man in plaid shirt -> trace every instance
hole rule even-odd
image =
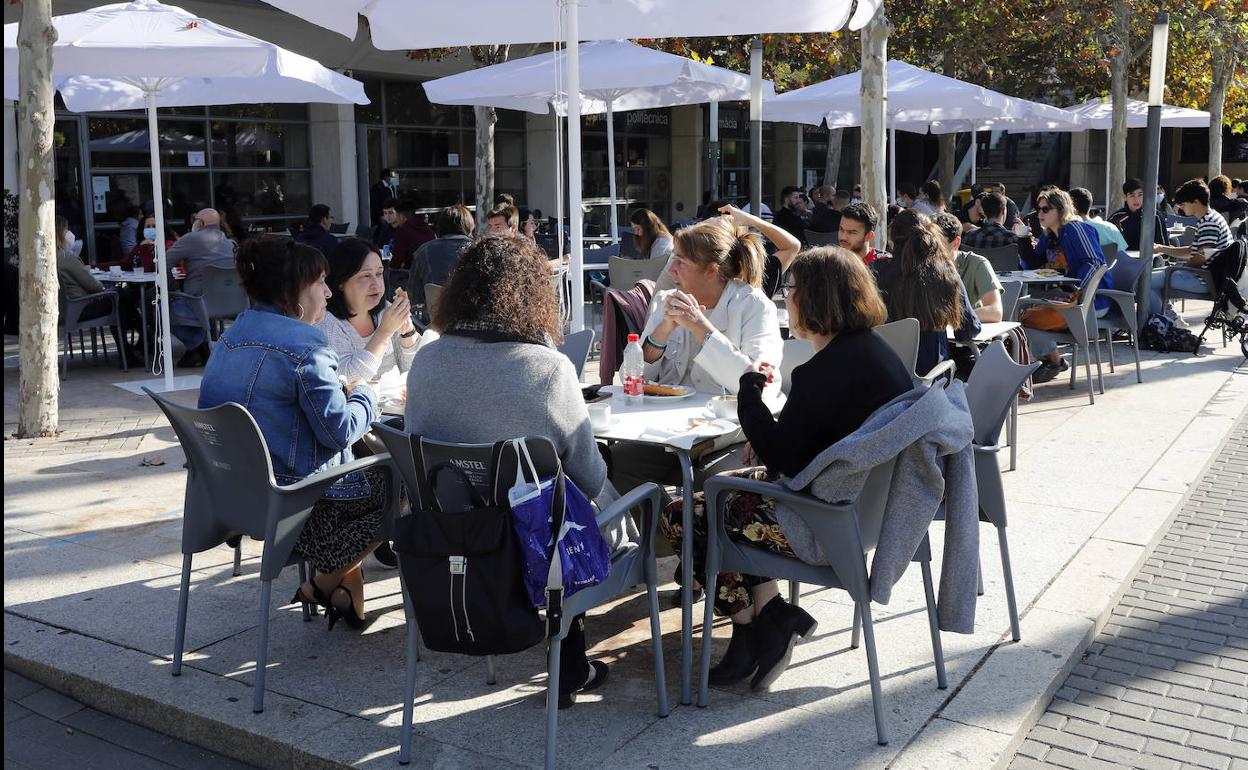
[[[962,244],[965,249],[975,252],[979,249],[988,249],[1014,245],[1018,246],[1020,259],[1024,263],[1029,262],[1033,255],[1034,245],[1030,236],[1020,237],[1003,226],[1006,209],[1005,197],[997,192],[987,192],[978,200],[984,217],[979,228],[966,233],[962,238]]]

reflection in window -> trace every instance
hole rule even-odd
[[[297,217],[306,215],[312,204],[310,197],[309,173],[304,171],[265,172],[249,172],[230,172],[213,174],[216,180],[214,195],[218,208],[233,209],[244,219],[281,216]]]
[[[149,166],[148,124],[144,119],[92,117],[88,122],[88,140],[92,163],[96,167],[120,168]],[[190,167],[193,159],[197,162],[206,149],[203,121],[164,120],[159,123],[159,144],[162,167]]]
[[[306,125],[297,124],[229,122],[222,121],[212,123],[213,150],[213,165],[220,167],[306,167],[308,163],[308,129]]]

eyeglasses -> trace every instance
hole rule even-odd
[[[797,285],[790,283],[781,286],[780,289],[781,296],[784,298],[790,297],[795,290]]]
[[[1042,214],[1046,214],[1054,210],[1054,207],[1045,205],[1046,206],[1041,206],[1037,207],[1037,211]]]

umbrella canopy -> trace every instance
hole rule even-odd
[[[265,0],[271,5],[354,39],[361,14],[367,18],[373,44],[382,51],[453,46],[550,42],[561,39],[557,0],[480,0],[471,4],[455,0],[333,0]],[[883,0],[859,0],[856,9],[850,0],[773,0],[763,12],[753,3],[695,0],[656,2],[652,0],[580,0],[579,40],[609,40],[623,38],[720,36],[742,34],[819,32],[836,31],[847,24],[856,30],[866,25]]]
[[[887,117],[890,127],[921,126],[924,132],[935,121],[978,121],[1009,117],[1020,118],[1028,116],[1031,102],[1007,96],[983,87],[925,70],[901,61],[891,60],[886,63],[887,85]],[[818,124],[826,123],[831,128],[859,126],[861,122],[860,88],[862,72],[855,72],[782,94],[768,101],[764,111],[765,120]]]
[[[750,76],[621,40],[583,42],[579,47],[581,114],[599,114],[611,109],[615,111],[638,110],[715,101],[738,101],[750,98]],[[464,72],[424,83],[424,88],[431,102],[442,104],[500,107],[544,114],[553,107],[563,117],[567,112],[567,92],[561,76],[567,64],[565,51],[545,53]],[[774,95],[774,85],[764,82],[764,92]]]
[[[1108,97],[1099,97],[1066,109],[1066,110],[1083,118],[1088,129],[1107,130],[1111,128],[1113,103]],[[1204,111],[1167,105],[1162,105],[1161,126],[1165,128],[1207,128],[1210,124],[1210,114]],[[1127,99],[1127,128],[1145,128],[1147,124],[1148,103],[1139,100]]]
[[[53,46],[53,83],[71,110],[118,110],[145,107],[149,124],[145,136],[116,136],[118,144],[143,140],[148,146],[152,176],[153,200],[162,200],[160,157],[161,134],[157,128],[156,107],[276,102],[368,103],[362,84],[325,68],[310,59],[285,51],[274,45],[154,0],[136,0],[52,18],[59,38]],[[164,239],[155,240],[164,380],[151,383],[159,389],[174,390],[170,314]],[[17,22],[4,26],[4,98],[19,98]],[[155,208],[157,231],[165,231],[163,206]]]

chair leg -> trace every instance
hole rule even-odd
[[[800,582],[793,580],[789,580],[789,603],[795,606],[799,606],[800,598]]]
[[[1094,405],[1095,384],[1092,377],[1091,364],[1091,358],[1090,351],[1085,351],[1084,362],[1085,372],[1087,379],[1089,399],[1090,405]],[[1072,365],[1072,387],[1074,380],[1074,375],[1075,367]]]
[[[888,736],[886,727],[884,722],[882,698],[873,627],[868,600],[858,604],[860,612],[863,632],[865,637],[869,676],[873,705],[873,709],[877,733],[877,742],[881,745],[888,745]]]
[[[709,674],[711,665],[712,629],[714,618],[714,604],[713,597],[716,596],[717,571],[712,571],[708,563],[705,587],[704,614],[702,629],[702,643],[700,655],[699,687],[697,701],[697,706],[703,708],[708,705],[709,683]]]
[[[1012,472],[1016,469],[1017,453],[1017,443],[1018,409],[1019,397],[1016,391],[1012,399],[1007,431],[1010,449],[1010,457],[1009,468]]]
[[[555,638],[550,641],[548,657],[548,672],[547,713],[545,743],[545,770],[555,770],[556,764],[558,695],[559,685],[561,639]]]
[[[658,714],[660,718],[668,717],[669,711],[667,696],[664,658],[662,646],[662,634],[660,618],[660,610],[655,577],[652,573],[647,580],[647,590],[649,605],[652,642],[654,658],[656,692],[658,707]],[[653,572],[654,564],[652,559],[647,568],[647,572]]]
[[[486,675],[486,683],[490,685],[495,685],[497,680],[496,673],[496,665],[495,656],[491,655],[486,655],[486,666],[487,670]]]
[[[977,596],[983,596],[985,592],[983,581],[982,572],[982,562],[977,571]]]
[[[938,689],[943,690],[947,689],[947,678],[942,644],[937,619],[933,584],[929,560],[925,560],[920,563],[927,607],[927,612],[936,672]]]
[[[400,740],[399,762],[406,765],[410,762],[413,727],[413,706],[416,677],[416,664],[419,660],[419,640],[415,617],[406,588],[401,586],[403,596],[407,636],[405,654],[405,674],[402,728]]]
[[[1098,337],[1095,341],[1093,349],[1097,371],[1097,380],[1099,391],[1102,395],[1105,393],[1105,383],[1102,370],[1101,359],[1100,338]]]
[[[1016,599],[1012,576],[1012,572],[1005,526],[999,526],[997,532],[1002,564],[1011,631],[1013,641],[1019,641],[1021,637]]]
[[[269,625],[269,616],[272,580],[263,580],[261,588],[259,627],[259,635],[257,653],[257,664],[254,691],[253,713],[262,713],[264,709],[265,680],[267,661],[267,652]]]
[[[241,575],[241,561],[242,557],[241,550],[241,538],[239,542],[234,548],[234,556],[232,576],[237,577]]]
[[[861,617],[860,615],[861,609],[860,605],[856,602],[852,625],[850,649],[856,649],[860,646],[861,624]]]
[[[171,672],[173,676],[180,676],[185,640],[185,632],[189,595],[189,586],[192,564],[192,553],[183,555],[183,564],[180,585],[177,624],[175,630],[175,644],[173,664]]]
[[[1106,330],[1109,369],[1111,374],[1115,373],[1115,357],[1113,343],[1113,330]],[[1098,352],[1099,350],[1099,337],[1098,339]]]
[[[1136,372],[1137,376],[1137,383],[1142,383],[1141,368],[1139,349],[1138,335],[1133,332],[1131,341],[1134,354]]]

